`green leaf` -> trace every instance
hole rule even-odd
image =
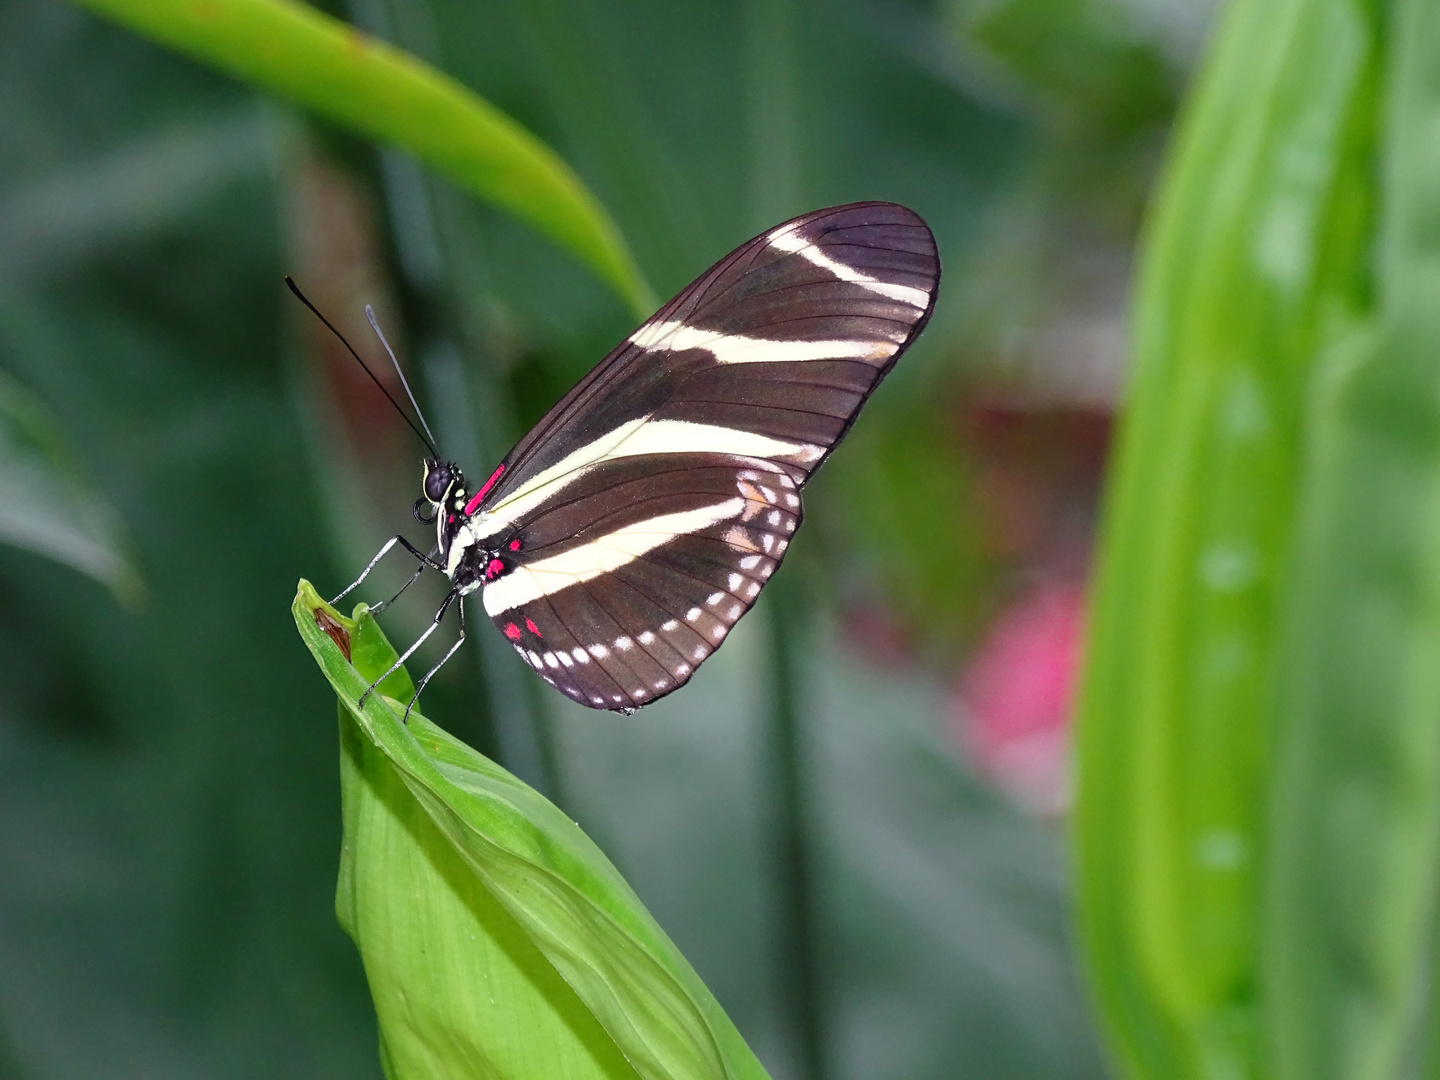
[[[140,578],[124,552],[120,523],[107,501],[83,478],[59,432],[58,425],[43,404],[9,378],[0,373],[0,540],[56,560],[107,585],[123,602],[134,603],[143,593]]]
[[[492,1071],[512,1076],[603,1076],[764,1078],[764,1071],[708,991],[598,848],[561,811],[515,778],[412,711],[407,727],[399,721],[412,684],[398,671],[381,688],[397,698],[369,697],[362,709],[357,703],[370,679],[383,673],[396,656],[363,604],[352,621],[337,614],[302,580],[293,610],[298,629],[341,700],[345,837],[336,912],[362,952],[381,1028],[383,1058],[392,1080]],[[356,665],[347,661],[336,638],[349,644]]]
[[[1277,689],[1284,669],[1307,402],[1316,365],[1369,323],[1380,56],[1370,14],[1346,0],[1238,0],[1227,8],[1177,137],[1144,245],[1135,316],[1134,373],[1108,497],[1080,715],[1078,832],[1080,929],[1094,987],[1117,1054],[1133,1075],[1173,1078],[1257,1075],[1266,1053],[1258,993],[1265,865]],[[1332,627],[1336,642],[1364,633],[1353,624]]]
[[[1440,303],[1440,69],[1440,10],[1425,0],[1393,3],[1374,39],[1383,51],[1383,92],[1373,113],[1382,134],[1373,179],[1378,195],[1374,266],[1375,313],[1371,321],[1320,359],[1310,411],[1277,732],[1261,972],[1271,1075],[1284,1080],[1393,1077],[1405,1054],[1427,967],[1440,872]]]
[[[412,57],[300,2],[271,0],[78,0],[82,5],[152,39],[310,109],[361,134],[403,148],[476,195],[527,222],[586,264],[642,317],[654,310],[654,299],[614,223],[573,171],[552,151],[519,124],[455,80]]]

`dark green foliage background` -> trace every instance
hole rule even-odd
[[[54,409],[97,488],[120,509],[150,596],[142,610],[124,611],[97,585],[32,555],[0,549],[0,866],[0,1073],[8,1076],[359,1075],[374,1071],[373,1032],[360,968],[331,910],[335,854],[334,733],[325,718],[329,697],[278,618],[292,586],[285,565],[328,565],[312,508],[314,495],[281,371],[284,345],[273,278],[281,241],[261,119],[250,94],[59,3],[0,6],[0,178],[4,201],[0,216],[0,364]]]
[[[0,367],[50,406],[96,488],[118,510],[149,597],[126,610],[98,585],[31,554],[0,546],[0,1078],[378,1076],[373,1019],[358,959],[332,913],[339,830],[333,701],[294,635],[287,606],[298,575],[335,585],[355,570],[334,557],[358,541],[324,532],[325,477],[311,452],[317,428],[298,389],[298,342],[279,276],[288,269],[283,185],[287,159],[303,137],[348,160],[392,216],[404,216],[373,153],[57,0],[0,3]],[[886,532],[929,576],[898,575],[938,628],[963,625],[974,596],[963,514],[938,528],[933,492],[964,492],[964,462],[903,452],[943,429],[944,390],[957,378],[962,303],[944,300],[928,335],[869,409],[865,449],[838,456],[810,498],[811,523],[790,572],[822,616],[797,637],[797,681],[812,867],[823,1071],[835,1077],[1089,1077],[1103,1073],[1069,957],[1057,843],[964,776],[938,733],[939,686],[920,669],[884,675],[859,667],[828,627],[828,597],[883,586]],[[1054,131],[1025,110],[985,103],[935,58],[944,26],[931,10],[872,2],[767,6],[556,0],[479,5],[438,1],[345,12],[461,78],[557,148],[614,214],[656,291],[666,296],[756,229],[808,208],[862,197],[905,201],[932,221],[951,274],[976,274],[976,239],[991,203],[1053,162]],[[686,694],[627,721],[545,705],[555,754],[550,780],[562,805],[606,847],[778,1077],[803,1075],[769,833],[765,625],[759,615]],[[578,267],[521,227],[432,184],[442,278],[430,282],[398,226],[395,263],[417,340],[451,339],[497,403],[481,454],[493,455],[632,325],[621,305]],[[473,659],[438,681],[429,714],[492,753],[499,745]],[[525,345],[501,364],[482,312],[498,310]],[[403,527],[407,505],[377,511]]]

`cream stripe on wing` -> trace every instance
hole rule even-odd
[[[580,479],[591,468],[605,461],[651,454],[680,453],[708,453],[757,458],[787,460],[806,466],[823,455],[823,448],[809,443],[785,441],[737,428],[683,421],[639,419],[629,422],[573,452],[553,466],[537,474],[496,506],[482,513],[467,526],[473,538],[480,541],[499,532],[558,494],[560,490]]]
[[[493,616],[614,570],[681,535],[693,533],[739,515],[745,507],[745,500],[737,497],[716,505],[655,517],[629,525],[558,554],[526,565],[517,566],[512,572],[484,586],[483,601],[487,613]]]
[[[883,282],[849,266],[830,258],[816,245],[798,235],[796,230],[811,223],[806,222],[778,230],[766,236],[767,241],[778,250],[799,255],[814,265],[831,273],[841,280],[856,284],[870,291],[924,310],[929,304],[930,294],[925,290],[899,284]]]
[[[745,337],[724,332],[691,327],[682,322],[659,322],[648,325],[635,333],[630,340],[633,345],[646,351],[680,351],[700,349],[710,352],[718,364],[801,362],[819,360],[857,359],[872,361],[886,360],[897,351],[898,340],[863,338],[844,340],[774,340]],[[906,331],[896,330],[902,339]]]
[[[620,446],[607,455],[606,459],[653,454],[682,453],[709,453],[755,458],[788,458],[802,463],[814,460],[823,452],[822,448],[803,442],[790,442],[739,428],[674,420],[660,420],[645,423]]]

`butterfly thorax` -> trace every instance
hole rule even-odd
[[[455,464],[426,461],[423,502],[428,502],[434,512],[437,534],[437,547],[447,575],[464,596],[513,569],[520,544],[515,536],[491,535],[485,527],[488,516],[485,512],[472,513],[478,500],[471,492],[462,471]]]

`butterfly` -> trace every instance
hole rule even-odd
[[[400,535],[390,540],[336,603],[356,587],[397,543],[420,561],[411,582],[428,566],[446,575],[452,587],[430,627],[396,662],[397,669],[457,605],[461,636],[418,688],[455,653],[466,635],[462,597],[478,592],[486,614],[528,666],[565,696],[588,707],[629,713],[683,686],[733,629],[779,566],[802,520],[802,488],[854,423],[861,406],[930,320],[941,269],[933,234],[919,215],[895,203],[863,202],[807,212],[750,240],[712,266],[605,357],[533,427],[478,486],[436,451],[431,437],[416,517],[436,527],[435,547],[425,554]]]

